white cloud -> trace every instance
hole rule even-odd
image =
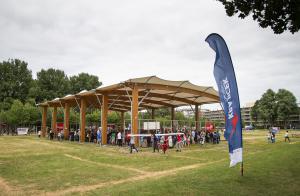
[[[205,41],[206,36],[213,32],[221,34],[227,42],[235,67],[242,105],[259,98],[269,87],[273,89],[284,88],[292,91],[300,102],[299,56],[300,52],[300,33],[293,35],[287,32],[281,35],[274,35],[270,29],[262,29],[250,18],[242,20],[235,17],[227,17],[223,6],[218,1],[176,1],[172,0],[162,1],[155,0],[151,1],[138,0],[126,1],[70,1],[23,1],[1,0],[0,5],[0,60],[6,60],[10,58],[19,58],[29,62],[29,67],[35,73],[42,69],[52,67],[62,69],[69,75],[85,72],[97,75],[105,85],[114,83],[134,77],[153,75],[172,80],[188,80],[199,85],[207,85],[216,87],[213,74],[214,53]]]

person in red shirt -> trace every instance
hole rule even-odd
[[[176,145],[176,149],[177,153],[179,150],[181,153],[181,148],[182,142],[181,137],[178,133],[177,138]]]
[[[162,148],[164,155],[166,151],[167,151],[168,147],[168,138],[166,135],[164,138],[164,143],[162,144]]]

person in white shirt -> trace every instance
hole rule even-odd
[[[285,143],[287,139],[290,143],[290,141],[288,131],[286,131],[284,138],[285,136]]]
[[[119,148],[120,147],[122,146],[122,135],[120,131],[119,131],[117,135],[117,140]]]

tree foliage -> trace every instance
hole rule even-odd
[[[15,60],[11,60],[0,62],[0,102],[3,102],[5,98],[20,99],[21,101],[25,101],[27,97],[28,92],[32,82],[32,73],[27,67],[28,64],[26,62],[16,59]]]
[[[47,70],[42,69],[41,71],[37,73],[37,77],[36,84],[37,82],[36,91],[38,94],[35,95],[40,99],[36,100],[39,102],[44,100],[38,100],[41,99],[51,100],[57,97],[62,97],[70,93],[70,85],[69,80],[66,74],[62,70],[58,70],[51,68]]]
[[[97,76],[91,75],[87,73],[81,73],[75,76],[70,77],[70,81],[71,91],[69,91],[73,94],[77,93],[83,90],[89,90],[94,89],[98,87],[102,84],[99,80]]]
[[[284,89],[279,89],[279,90],[276,96],[277,102],[277,109],[278,119],[284,121],[286,127],[287,120],[290,118],[290,115],[295,114],[297,114],[298,110],[298,108],[295,96],[289,91]]]
[[[40,120],[41,114],[38,108],[34,105],[32,105],[32,103],[28,102],[24,104],[20,101],[18,100],[14,100],[11,106],[11,108],[7,111],[1,111],[0,117],[0,121],[12,125],[18,125],[31,124],[35,124]]]
[[[37,79],[33,80],[31,72],[28,68],[28,64],[25,62],[17,59],[0,62],[0,122],[12,125],[35,124],[41,120],[41,111],[36,107],[36,103],[40,103],[46,100],[51,100],[57,97],[62,97],[68,94],[77,93],[83,89],[89,90],[97,87],[101,85],[97,76],[86,74],[88,73],[81,73],[77,76],[73,76],[70,78],[61,70],[51,68],[46,70],[43,69],[37,73]],[[71,109],[70,118],[70,122],[79,122],[79,113],[75,112],[75,109]],[[88,120],[95,121],[96,118],[100,119],[99,113],[95,112],[88,116]],[[63,110],[58,109],[57,121],[63,121]],[[48,110],[47,117],[47,124],[51,124],[51,110]]]
[[[265,28],[270,26],[275,34],[280,34],[287,30],[293,33],[298,32],[300,27],[300,4],[298,0],[250,0],[246,1],[234,0],[218,0],[225,6],[226,12],[228,16],[232,16],[238,13],[238,17],[243,19],[248,16],[252,15],[253,20],[257,21],[260,27]]]
[[[279,89],[277,93],[276,93],[270,89],[269,89],[262,95],[261,99],[260,99],[256,101],[254,106],[251,111],[251,117],[257,122],[258,120],[262,120],[263,122],[268,124],[269,126],[273,126],[276,121],[281,120],[285,122],[285,125],[290,116],[294,114],[297,114],[298,110],[298,106],[297,105],[295,96],[289,91],[284,89]]]

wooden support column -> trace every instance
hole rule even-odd
[[[121,114],[121,131],[124,132],[125,130],[125,120],[124,115],[125,117],[125,112],[120,112]]]
[[[201,130],[199,128],[199,110],[198,105],[195,105],[195,123],[196,131],[197,131]]]
[[[47,119],[47,111],[48,107],[42,107],[42,128],[41,126],[42,137],[45,137],[46,135],[47,130],[45,129],[47,129],[46,125]]]
[[[155,119],[155,109],[152,109],[151,112],[151,119]]]
[[[70,111],[70,107],[68,103],[65,103],[64,112],[64,139],[67,140],[69,139],[69,121]]]
[[[54,133],[55,138],[57,135],[57,107],[53,107],[52,116],[52,124],[51,128]]]
[[[171,107],[171,124],[172,132],[173,132],[177,131],[175,129],[175,122],[174,124],[175,116],[175,108],[173,107]]]
[[[102,134],[102,144],[107,144],[107,123],[108,107],[108,97],[107,95],[103,95],[102,98],[102,108],[101,112],[102,112],[101,116],[101,120]]]
[[[81,98],[80,111],[80,142],[85,142],[85,135],[86,119],[86,100],[83,98]]]
[[[131,110],[132,114],[131,113],[132,121],[132,133],[134,134],[138,134],[138,87],[135,85],[132,90],[132,106]],[[138,145],[139,138],[137,137],[135,137],[135,144]]]

